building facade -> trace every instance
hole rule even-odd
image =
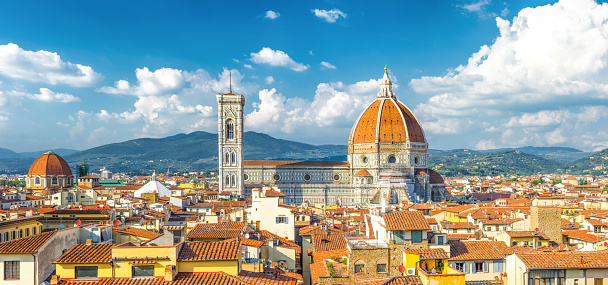
[[[405,201],[421,202],[446,200],[449,193],[445,190],[443,178],[427,166],[428,156],[428,145],[421,125],[409,108],[397,99],[393,89],[386,67],[377,97],[356,120],[348,138],[348,161],[269,161],[259,160],[243,161],[243,119],[242,108],[245,102],[241,94],[218,94],[219,155],[220,191],[237,192],[245,197],[251,197],[251,189],[269,186],[286,194],[284,200],[286,204],[321,203],[349,205],[367,203],[384,204],[395,204]]]

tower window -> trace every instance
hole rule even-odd
[[[224,160],[225,164],[230,164],[229,155],[229,153],[226,153],[225,156],[225,162]]]
[[[53,185],[57,185],[58,184],[58,180],[57,177],[52,177],[52,181],[51,184]]]
[[[419,156],[415,156],[414,162],[417,166],[420,162],[420,157]]]
[[[236,164],[236,157],[235,153],[232,153],[231,156],[231,164]]]
[[[234,124],[232,120],[230,119],[226,121],[226,127],[225,125],[226,133],[226,139],[229,140],[233,140],[234,138]]]
[[[231,180],[231,184],[234,188],[235,187],[237,182],[236,180],[237,180],[235,175],[232,175]]]
[[[227,174],[225,180],[225,184],[228,188],[230,185],[230,176],[228,175]]]
[[[36,177],[35,180],[35,185],[40,185],[41,182],[39,177]]]

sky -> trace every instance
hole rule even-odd
[[[0,132],[0,146],[20,152],[60,148],[84,149],[141,137],[161,137],[196,131],[217,132],[217,93],[228,93],[232,73],[232,91],[245,95],[245,130],[266,133],[275,137],[315,144],[347,144],[349,134],[357,117],[376,98],[385,65],[389,71],[397,98],[408,106],[422,124],[431,149],[485,149],[526,146],[566,146],[588,151],[608,148],[608,4],[591,0],[525,1],[468,0],[450,1],[337,1],[0,1]]]

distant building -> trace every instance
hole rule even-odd
[[[57,190],[66,189],[73,186],[74,182],[74,177],[68,163],[60,156],[53,152],[46,152],[35,160],[30,167],[26,180],[26,189],[31,190],[35,195],[45,190]]]

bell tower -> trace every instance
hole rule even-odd
[[[219,191],[229,191],[240,195],[244,187],[243,177],[244,169],[243,112],[245,101],[243,94],[234,94],[231,89],[229,93],[217,95],[218,107],[218,139],[219,187]]]

